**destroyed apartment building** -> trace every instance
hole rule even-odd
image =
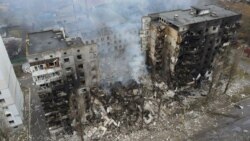
[[[158,13],[151,14],[142,18],[142,28],[141,32],[142,48],[145,52],[147,59],[147,63],[150,67],[149,68],[153,74],[157,74],[163,77],[169,86],[178,87],[185,86],[196,83],[197,85],[203,79],[210,74],[213,66],[213,62],[216,54],[219,54],[225,50],[235,38],[236,32],[239,26],[239,21],[242,15],[215,5],[207,5],[205,6],[195,6],[187,10],[177,10]]]
[[[69,114],[70,100],[71,95],[75,90],[79,88],[84,89],[97,85],[99,82],[99,68],[97,52],[97,48],[96,44],[84,45],[80,38],[70,38],[66,37],[63,28],[59,30],[50,30],[32,33],[28,33],[27,46],[27,58],[30,65],[30,71],[31,71],[34,84],[37,88],[38,94],[41,100],[42,104],[45,114],[46,121],[51,133],[55,132],[64,131],[70,131],[71,127],[71,122]]]
[[[149,80],[144,84],[132,79],[125,83],[118,81],[117,83],[117,78],[123,77],[127,77],[127,74],[114,74],[114,70],[119,73],[121,69],[133,69],[122,64],[116,66],[113,60],[120,63],[117,59],[123,59],[126,54],[125,49],[131,47],[132,38],[138,37],[134,28],[120,32],[121,29],[112,30],[107,28],[96,32],[89,35],[85,35],[81,38],[67,38],[63,29],[57,30],[49,30],[27,34],[27,57],[30,67],[34,84],[40,97],[45,114],[46,121],[51,134],[55,134],[63,132],[72,133],[73,129],[81,136],[85,135],[91,138],[100,131],[102,137],[107,130],[118,128],[122,130],[134,125],[143,127],[143,123],[150,124],[154,120],[157,114],[160,115],[160,107],[157,102],[147,98],[164,99],[171,97],[171,100],[175,98],[175,94],[170,88],[180,87],[198,82],[212,72],[214,57],[228,47],[235,37],[241,15],[214,5],[207,5],[185,10],[180,10],[151,14],[142,18],[142,28],[141,32],[142,48],[145,52],[147,64],[153,75],[158,74],[167,82],[169,86],[159,80],[159,82]],[[108,89],[101,87],[103,83],[108,84]],[[133,39],[135,43],[138,39]]]

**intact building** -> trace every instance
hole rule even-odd
[[[147,62],[154,74],[158,74],[164,78],[171,85],[177,87],[186,86],[204,78],[210,71],[212,67],[215,55],[225,50],[235,38],[236,32],[239,26],[239,22],[241,15],[232,11],[213,5],[205,5],[207,6],[193,7],[187,10],[177,10],[151,14],[142,18],[142,28],[141,33],[142,49],[144,50],[147,57]]]
[[[1,53],[0,66],[0,107],[3,112],[4,115],[2,115],[10,127],[17,127],[17,126],[22,124],[23,116],[23,105],[24,103],[23,94],[21,90],[20,85],[16,77],[13,67],[11,63],[5,47],[3,43],[1,36],[0,38],[0,55]]]
[[[63,132],[72,133],[71,126],[71,120],[69,108],[70,106],[70,98],[75,89],[82,88],[90,88],[98,85],[99,81],[99,66],[97,52],[97,48],[96,44],[92,44],[84,45],[80,38],[68,38],[64,33],[64,29],[58,30],[50,30],[33,33],[28,34],[27,45],[27,58],[30,65],[30,71],[31,71],[34,84],[37,88],[39,96],[41,99],[42,105],[45,112],[45,116],[47,124],[49,127],[50,133],[55,134]]]

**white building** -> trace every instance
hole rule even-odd
[[[1,53],[0,66],[0,106],[3,110],[5,115],[2,117],[6,117],[6,122],[8,122],[11,128],[12,127],[16,127],[21,124],[22,124],[23,114],[23,102],[24,104],[23,94],[21,90],[20,85],[15,75],[13,67],[11,63],[5,47],[3,43],[1,36],[0,38],[0,55]]]

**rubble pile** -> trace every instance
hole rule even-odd
[[[104,135],[108,128],[112,129],[113,128],[128,127],[136,125],[142,121],[142,118],[148,122],[148,118],[143,117],[151,117],[148,110],[144,110],[144,98],[140,89],[141,85],[138,84],[134,81],[130,81],[125,87],[121,82],[117,82],[112,85],[109,93],[106,93],[102,90],[98,88],[94,88],[90,89],[90,97],[85,99],[86,103],[86,111],[87,111],[85,115],[86,119],[86,124],[92,126],[96,126],[93,128],[87,128],[85,129],[87,137],[95,138],[99,138]],[[101,136],[96,136],[95,133],[100,133]]]
[[[122,82],[117,82],[111,85],[109,91],[107,92],[100,88],[93,88],[88,91],[90,92],[86,94],[84,98],[85,104],[84,109],[85,111],[82,118],[80,119],[84,119],[79,121],[82,126],[84,140],[102,139],[103,140],[107,139],[107,140],[116,138],[116,136],[120,134],[124,135],[142,129],[146,129],[151,125],[154,127],[159,120],[161,121],[178,109],[182,105],[182,101],[184,101],[184,97],[193,96],[188,92],[183,92],[181,93],[177,91],[169,90],[167,85],[163,82],[155,82],[150,85],[138,84],[136,81],[132,80],[125,84],[120,83]],[[178,92],[178,96],[176,95]]]

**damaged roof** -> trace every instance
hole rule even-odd
[[[151,14],[149,15],[150,17],[159,18],[165,22],[172,24],[178,27],[182,27],[183,26],[212,20],[228,17],[240,15],[240,14],[226,9],[215,5],[206,5],[204,6],[193,6],[192,9],[182,10],[167,11],[165,12]],[[198,12],[203,12],[203,14],[198,14]]]
[[[46,30],[48,31],[44,31],[31,33],[28,34],[29,43],[28,48],[28,54],[34,54],[41,53],[49,51],[54,51],[62,49],[71,47],[82,46],[83,44],[81,39],[79,38],[75,38],[73,39],[69,38],[65,38],[63,32],[59,30],[58,31],[52,30]]]

